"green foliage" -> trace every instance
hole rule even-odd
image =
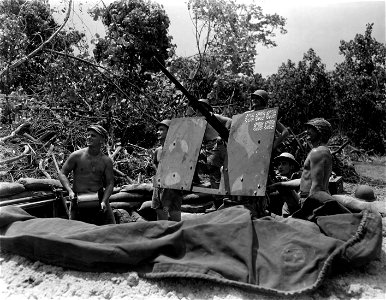
[[[55,32],[58,26],[53,17],[49,6],[46,1],[40,0],[29,1],[23,0],[5,0],[0,3],[0,69],[4,69],[13,62],[20,59],[33,51],[37,48]],[[42,53],[32,58],[18,67],[7,72],[6,78],[1,78],[0,90],[6,93],[21,87],[28,93],[39,93],[44,86],[45,78],[47,74],[46,65],[52,61],[52,55],[46,53]],[[59,33],[47,46],[52,50],[62,51],[65,50],[69,53],[73,52],[73,46],[81,40],[85,35],[76,31]]]
[[[372,32],[372,24],[367,24],[366,29],[364,34],[357,34],[354,39],[348,42],[342,40],[339,48],[340,52],[344,57],[344,61],[336,66],[335,72],[333,72],[336,97],[337,114],[339,118],[341,128],[356,145],[366,150],[372,150],[378,153],[385,153],[386,127],[386,49],[384,44],[378,42],[371,36]]]
[[[251,76],[253,72],[256,53],[256,47],[259,43],[266,46],[276,46],[276,43],[270,38],[275,36],[274,30],[279,29],[282,34],[286,32],[284,28],[285,23],[285,19],[276,14],[272,15],[267,14],[263,14],[262,8],[253,3],[249,5],[237,3],[235,1],[217,0],[213,1],[207,0],[189,0],[188,7],[194,15],[193,21],[196,27],[196,34],[197,44],[203,44],[198,48],[200,56],[210,56],[214,58],[208,61],[214,71],[221,69],[226,72],[230,72],[234,74],[241,73]]]
[[[152,60],[153,55],[157,55],[158,59],[162,61],[166,60],[173,52],[173,47],[170,36],[168,36],[169,20],[164,10],[159,4],[140,0],[121,0],[110,4],[102,13],[99,7],[94,15],[98,14],[102,14],[103,23],[106,27],[106,38],[98,38],[94,41],[95,45],[94,55],[97,61],[108,65],[129,73],[143,73],[149,71],[155,71],[159,70]]]
[[[269,81],[270,100],[269,105],[280,107],[279,114],[282,118],[282,122],[293,129],[297,134],[302,128],[304,123],[315,117],[323,117],[333,122],[333,95],[332,84],[323,64],[313,49],[309,49],[304,55],[302,60],[296,65],[289,59],[286,64],[283,63],[279,68],[277,74],[270,76]]]
[[[254,4],[247,5],[225,0],[208,1],[200,0],[189,0],[188,8],[192,14],[196,33],[196,39],[198,54],[188,58],[175,58],[170,63],[170,70],[196,98],[209,98],[216,112],[231,116],[249,109],[249,96],[252,91],[264,85],[264,81],[261,76],[253,74],[254,62],[256,54],[256,47],[258,43],[268,46],[276,46],[275,42],[271,38],[275,36],[273,31],[277,29],[284,33],[285,19],[277,15],[263,14],[261,7]]]

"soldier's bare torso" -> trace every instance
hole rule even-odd
[[[308,194],[312,194],[318,191],[323,191],[328,192],[328,188],[329,180],[331,174],[332,168],[332,157],[328,147],[324,146],[319,146],[319,147],[312,149],[308,155],[305,161],[300,183],[300,189],[301,193]]]
[[[81,193],[96,192],[102,188],[104,184],[102,179],[105,177],[106,163],[107,156],[102,153],[96,155],[92,155],[87,151],[87,147],[76,151],[70,155],[73,156],[69,159],[74,163],[73,176],[74,176],[73,185],[73,190],[77,193]]]

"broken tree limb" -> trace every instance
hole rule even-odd
[[[45,178],[52,179],[51,177],[45,169],[44,166],[44,160],[42,159],[40,159],[39,164],[39,169],[44,175],[45,176],[47,177]]]
[[[26,122],[24,123],[19,126],[12,132],[7,136],[0,138],[0,142],[4,142],[9,139],[21,133],[25,128],[26,127],[30,125],[28,122]]]
[[[341,145],[338,149],[332,152],[332,155],[334,155],[338,153],[344,149],[349,143],[351,141],[347,140],[346,142]]]
[[[113,171],[118,175],[121,177],[122,177],[129,181],[130,184],[134,182],[134,180],[132,179],[126,174],[115,168],[113,168]]]
[[[36,55],[39,52],[50,42],[51,42],[56,35],[61,31],[67,22],[69,18],[71,10],[72,4],[72,0],[70,0],[69,3],[67,13],[65,17],[62,25],[45,41],[37,48],[27,55],[12,63],[8,66],[3,69],[0,73],[0,77],[2,76],[9,70],[17,67]]]
[[[37,139],[33,137],[27,133],[23,133],[23,136],[35,143],[40,144],[42,143]]]
[[[111,159],[114,160],[115,156],[119,153],[122,148],[121,146],[118,146],[110,156]]]
[[[7,159],[7,160],[0,161],[0,165],[1,165],[13,162],[21,159],[26,156],[29,153],[30,149],[30,148],[27,144],[26,146],[25,144],[23,153],[15,157]]]

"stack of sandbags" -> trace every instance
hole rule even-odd
[[[20,178],[17,182],[23,185],[24,186],[26,190],[35,191],[52,191],[55,189],[62,188],[62,185],[59,180],[55,179],[41,178]]]
[[[47,195],[52,194],[53,190],[62,187],[62,186],[59,180],[42,178],[44,179],[28,178],[22,178],[15,182],[0,182],[0,200],[12,200],[30,197],[38,197]]]
[[[122,186],[119,192],[110,196],[110,203],[113,208],[118,209],[134,210],[140,207],[142,203],[151,200],[153,191],[153,187],[151,183],[140,183],[136,184],[131,184]]]
[[[211,208],[214,204],[213,200],[214,200],[213,196],[209,194],[201,193],[188,193],[190,194],[185,194],[183,197],[181,209],[182,212],[193,213],[204,213],[206,210]]]
[[[213,199],[213,195],[202,193],[196,193],[187,192],[183,196],[181,208],[181,212],[188,213],[205,213],[207,209],[210,209],[214,204]],[[145,219],[149,221],[153,221],[157,220],[156,210],[151,207],[152,200],[148,200],[142,204],[138,210],[138,213]]]
[[[0,182],[0,201],[16,199],[13,197],[19,197],[16,195],[19,195],[24,192],[25,192],[25,188],[21,183],[15,182]]]

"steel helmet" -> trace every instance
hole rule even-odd
[[[251,94],[251,98],[256,97],[262,98],[264,100],[265,104],[266,105],[267,105],[269,97],[267,92],[264,90],[257,90]]]
[[[161,122],[157,123],[156,127],[158,128],[158,127],[162,125],[167,127],[168,129],[170,126],[171,120],[167,119],[162,120]]]
[[[332,134],[332,127],[330,123],[326,120],[323,118],[315,118],[310,120],[305,124],[314,127],[320,135],[320,139],[324,142],[328,142]]]
[[[297,169],[299,169],[300,166],[293,155],[287,152],[283,152],[278,156],[274,158],[274,161],[277,162],[281,160],[286,160],[292,162],[296,168]]]
[[[370,186],[366,185],[359,185],[356,189],[354,195],[355,197],[368,202],[371,202],[376,200],[376,197],[373,190]]]

